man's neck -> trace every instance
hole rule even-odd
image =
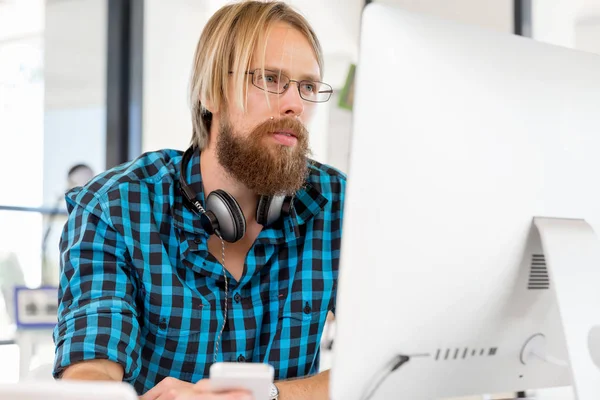
[[[203,150],[200,158],[201,166],[202,179],[204,190],[205,198],[214,190],[220,189],[225,191],[234,197],[240,206],[247,222],[249,224],[255,221],[258,196],[242,184],[231,177],[224,169],[218,161],[214,148],[209,147]]]

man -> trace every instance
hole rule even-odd
[[[216,361],[269,363],[274,367],[280,400],[328,398],[328,372],[318,374],[319,343],[328,311],[334,311],[342,224],[345,176],[333,169],[308,159],[308,138],[305,126],[320,103],[329,100],[332,88],[322,82],[323,59],[319,42],[305,19],[281,2],[247,2],[224,6],[208,21],[197,46],[191,84],[193,146],[185,153],[168,150],[149,153],[106,172],[66,195],[70,215],[62,236],[59,322],[54,334],[56,346],[55,376],[64,379],[113,380],[131,382],[143,400],[168,399],[242,399],[246,392],[210,393],[209,367]]]

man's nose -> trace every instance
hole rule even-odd
[[[291,81],[288,85],[287,90],[281,95],[280,100],[280,114],[283,116],[299,116],[303,114],[304,108],[304,100],[301,98],[299,90],[299,83],[295,81]]]

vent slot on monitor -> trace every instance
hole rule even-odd
[[[435,361],[443,361],[462,360],[470,358],[474,358],[489,357],[497,355],[498,347],[484,348],[472,348],[466,347],[464,348],[438,348],[435,354]]]
[[[528,286],[528,290],[544,290],[549,289],[550,281],[545,259],[545,256],[542,254],[532,254],[529,277]]]

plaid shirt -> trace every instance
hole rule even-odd
[[[332,168],[310,161],[308,183],[295,196],[292,212],[262,230],[246,257],[244,273],[239,282],[227,272],[230,283],[229,297],[224,299],[223,267],[208,251],[208,234],[202,229],[199,218],[183,205],[178,182],[183,154],[172,149],[144,154],[137,159],[101,174],[84,187],[71,190],[66,197],[69,215],[61,240],[61,262],[59,320],[54,332],[56,351],[54,374],[56,378],[68,366],[81,360],[106,359],[119,363],[124,369],[124,380],[133,384],[140,395],[168,376],[191,382],[207,377],[214,356],[218,331],[223,321],[224,301],[228,301],[228,319],[216,360],[268,363],[274,367],[276,380],[318,373],[320,340],[328,310],[334,310],[341,238],[345,176]],[[186,169],[186,181],[196,192],[200,201],[204,200],[200,169],[200,154],[196,153]]]

